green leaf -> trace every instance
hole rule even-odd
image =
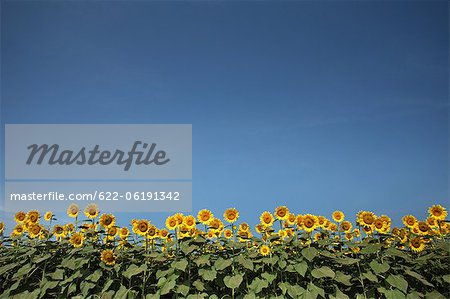
[[[214,264],[215,269],[220,270],[218,271],[223,270],[228,267],[232,264],[232,260],[231,259],[227,259],[219,258]]]
[[[87,279],[95,283],[99,280],[102,275],[102,271],[99,269],[97,270],[93,273],[87,277]]]
[[[316,278],[325,278],[323,277],[333,278],[335,277],[335,273],[332,269],[327,266],[322,266],[322,267],[317,269],[313,269],[311,272],[311,275]]]
[[[447,274],[442,277],[444,281],[450,284],[450,274]]]
[[[367,273],[362,273],[362,275],[370,281],[373,282],[378,282],[378,278],[371,272],[365,272]]]
[[[406,274],[417,279],[418,280],[423,284],[430,287],[434,287],[433,284],[432,284],[426,280],[423,276],[411,270],[407,269],[405,270],[405,274]]]
[[[408,284],[408,283],[402,276],[398,275],[392,275],[392,274],[388,276],[386,280],[390,285],[397,288],[403,292],[405,293],[407,292]]]
[[[312,261],[318,254],[318,250],[316,248],[312,247],[307,247],[301,251],[301,253],[308,261]]]
[[[434,291],[427,293],[425,296],[426,299],[445,299],[446,297],[442,295],[442,294],[435,290]]]
[[[348,296],[342,292],[342,291],[337,288],[336,287],[336,292],[334,296],[332,295],[330,295],[329,299],[350,299],[349,296]]]
[[[342,272],[338,271],[336,271],[335,281],[336,281],[342,284],[347,286],[351,286],[353,285],[351,281],[350,281],[352,277],[351,275],[347,275]]]
[[[268,287],[269,285],[269,283],[265,280],[259,278],[255,278],[249,286],[249,289],[254,291],[255,294],[257,294],[263,290],[263,289]]]
[[[196,266],[209,265],[210,265],[210,256],[209,254],[207,255],[203,255],[199,256],[194,262],[198,265]]]
[[[124,285],[121,285],[119,289],[115,294],[114,298],[117,299],[126,299],[128,294],[128,290],[129,291]]]
[[[127,269],[127,270],[122,273],[123,276],[129,279],[134,276],[141,273],[145,270],[146,270],[147,266],[144,264],[139,267],[134,264],[131,264]]]
[[[186,282],[185,284],[181,284],[177,286],[177,293],[179,293],[183,295],[184,296],[186,296],[189,292],[190,289]]]
[[[172,280],[166,280],[166,281],[163,285],[160,290],[160,294],[163,295],[167,294],[175,287],[176,283],[175,279],[170,279]]]
[[[379,263],[375,260],[374,260],[369,264],[373,271],[377,274],[379,274],[387,272],[390,268],[389,264],[385,263]]]
[[[243,276],[239,274],[232,276],[225,276],[223,280],[224,280],[224,284],[229,288],[231,289],[235,289],[239,287],[243,280]]]
[[[271,274],[267,272],[263,272],[261,275],[261,277],[265,279],[269,284],[273,282],[273,281],[276,277],[276,274]]]
[[[217,271],[214,269],[207,269],[201,268],[203,269],[199,269],[198,273],[204,280],[208,281],[212,281],[216,278],[217,274]]]
[[[294,265],[294,269],[303,277],[304,277],[306,272],[307,272],[308,266],[307,262],[303,261],[300,262]]]
[[[203,282],[201,280],[197,280],[193,282],[193,286],[198,290],[201,291],[205,291],[206,289]]]
[[[173,268],[183,271],[185,271],[185,270],[188,265],[188,261],[185,259],[181,260],[172,262],[172,264],[171,264]]]
[[[255,268],[254,267],[252,260],[244,257],[245,256],[239,255],[236,259],[237,262],[245,268],[251,271]]]

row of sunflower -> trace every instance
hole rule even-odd
[[[232,297],[249,298],[279,296],[295,298],[315,298],[319,297],[342,298],[407,298],[444,298],[450,296],[449,254],[450,224],[447,220],[448,212],[442,205],[434,205],[428,209],[428,218],[422,221],[410,214],[403,217],[403,227],[392,227],[392,220],[386,215],[377,216],[369,211],[360,211],[353,223],[340,211],[333,212],[330,218],[309,214],[295,214],[285,206],[279,206],[272,212],[262,212],[259,223],[252,228],[247,222],[238,223],[240,215],[236,208],[227,209],[220,219],[207,209],[200,210],[196,216],[178,213],[168,217],[163,228],[158,228],[147,219],[132,219],[130,227],[119,227],[113,214],[101,213],[96,205],[90,204],[82,212],[77,205],[71,204],[66,213],[75,220],[65,224],[55,224],[56,218],[50,211],[42,215],[37,211],[15,213],[16,224],[9,236],[4,235],[4,223],[0,222],[1,245],[0,250],[0,297],[24,296],[28,298],[79,297],[99,296],[107,298],[133,298],[137,297],[158,298],[163,296],[198,298],[227,295]]]

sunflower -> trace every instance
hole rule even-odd
[[[208,225],[210,221],[214,218],[213,214],[209,210],[205,209],[203,209],[198,212],[197,217],[200,222],[205,225]]]
[[[239,226],[239,230],[244,231],[248,231],[249,229],[249,225],[245,222],[241,223]]]
[[[416,217],[415,217],[412,215],[407,215],[402,218],[402,220],[403,224],[409,228],[413,228],[417,221]]]
[[[169,231],[168,230],[163,228],[164,229],[160,229],[158,235],[159,233],[159,237],[163,239],[167,239],[169,235]]]
[[[328,228],[329,231],[336,232],[338,229],[337,225],[335,223],[331,223]]]
[[[126,227],[121,227],[119,231],[119,235],[120,239],[124,240],[125,238],[126,240],[130,233],[130,232],[128,228]]]
[[[77,232],[72,235],[69,240],[70,244],[75,247],[78,248],[83,246],[84,241],[85,237],[84,236],[81,232]]]
[[[183,222],[186,226],[188,229],[192,229],[193,228],[196,226],[196,221],[194,216],[190,215],[189,215],[185,217],[184,216]]]
[[[264,232],[264,225],[263,225],[260,223],[255,226],[255,230],[256,232],[262,234],[260,233]]]
[[[317,217],[318,221],[318,226],[322,228],[324,228],[327,222],[327,221],[326,217],[322,216],[319,216]]]
[[[420,252],[424,250],[425,246],[425,243],[423,239],[419,237],[415,237],[415,238],[410,239],[409,245],[412,250],[416,252]]]
[[[290,226],[291,226],[295,225],[296,219],[296,215],[292,213],[289,213],[289,214],[287,218],[286,223]]]
[[[341,221],[340,228],[343,232],[348,233],[351,231],[352,227],[352,225],[350,221],[343,221],[342,223]]]
[[[351,233],[346,233],[345,235],[345,239],[349,241],[351,241],[354,237],[355,236]]]
[[[85,216],[90,219],[93,219],[97,217],[99,213],[99,210],[96,204],[90,204],[85,208],[84,212]]]
[[[333,212],[332,215],[333,220],[337,222],[342,222],[345,218],[345,216],[343,212],[338,210],[337,210]]]
[[[44,220],[46,221],[50,221],[52,219],[53,215],[54,214],[50,211],[47,211],[44,215]]]
[[[150,226],[147,232],[146,237],[149,239],[154,239],[158,237],[159,237],[158,230],[155,225],[150,225]]]
[[[373,212],[367,211],[360,211],[357,215],[357,223],[364,227],[372,227],[375,221],[376,217]]]
[[[315,215],[307,214],[303,216],[303,229],[307,232],[311,232],[316,228],[318,227],[318,219]]]
[[[252,238],[252,233],[249,231],[243,231],[239,230],[237,233],[237,236],[240,242],[245,242]]]
[[[67,223],[68,224],[64,225],[64,228],[65,232],[70,233],[75,231],[75,228],[73,224],[71,223]]]
[[[41,233],[43,228],[40,224],[34,223],[32,223],[29,228],[28,230],[30,238],[34,238],[38,237]]]
[[[289,209],[285,206],[278,206],[275,210],[275,214],[274,212],[275,217],[279,220],[287,220],[287,219],[289,216]]]
[[[100,216],[99,225],[105,228],[109,228],[115,225],[116,219],[114,215],[110,214],[103,214]]]
[[[115,264],[116,260],[116,256],[114,254],[112,250],[106,249],[101,252],[101,261],[102,261],[107,265],[111,266]]]
[[[3,231],[5,226],[3,221],[1,221],[0,224],[0,235]]]
[[[296,216],[296,220],[297,228],[300,229],[301,229],[303,225],[303,215],[299,214]]]
[[[167,229],[171,230],[175,230],[178,226],[178,222],[176,218],[173,216],[169,216],[168,218],[167,216],[166,223],[165,221]]]
[[[75,204],[71,204],[68,208],[67,212],[68,216],[72,218],[76,218],[78,216],[79,212],[79,207]]]
[[[446,216],[447,218],[448,213],[445,208],[440,205],[434,205],[428,209],[430,216],[438,220],[445,220]]]
[[[270,248],[266,245],[262,245],[259,249],[259,253],[264,256],[266,256],[270,254],[271,252]]]
[[[359,228],[355,228],[353,231],[353,235],[356,237],[359,237],[360,236],[360,232]]]
[[[383,221],[383,219],[379,217],[377,218],[376,218],[373,224],[375,230],[381,233],[385,233],[386,231],[387,226],[387,222]]]
[[[135,227],[136,229],[136,231],[135,231],[138,235],[145,236],[147,233],[150,227],[150,224],[148,220],[144,219],[140,220],[138,220]]]
[[[53,233],[56,237],[60,238],[58,237],[64,237],[65,235],[65,230],[63,226],[59,225],[55,225],[53,228]]]
[[[109,238],[114,239],[117,235],[119,232],[118,228],[115,226],[113,226],[108,228],[107,227],[106,231]]]
[[[427,235],[429,233],[430,229],[430,228],[426,222],[420,221],[418,222],[417,222],[415,226],[419,235]]]
[[[272,226],[274,222],[274,218],[270,212],[266,211],[262,213],[260,217],[261,224],[265,225],[264,226],[264,227],[268,227]]]
[[[428,227],[435,228],[439,226],[438,220],[435,218],[431,216],[430,216],[426,219],[426,223],[430,226]]]
[[[24,222],[26,218],[26,214],[22,211],[20,211],[16,213],[14,218],[17,223],[22,223]]]
[[[362,228],[364,232],[364,233],[368,235],[373,233],[373,226],[363,226]]]
[[[38,223],[39,221],[40,215],[38,211],[36,210],[32,210],[27,213],[26,221],[32,223]]]
[[[227,228],[224,232],[224,236],[226,239],[230,239],[233,235],[232,230],[228,229]]]
[[[286,238],[288,235],[287,231],[283,229],[279,229],[281,230],[278,230],[277,235],[282,239]]]
[[[24,228],[22,224],[18,224],[13,228],[15,229],[13,231],[15,235],[20,235],[24,232]]]
[[[184,219],[184,215],[181,213],[177,213],[173,216],[177,221],[178,225],[181,225],[183,223]]]
[[[217,238],[216,237],[216,232],[212,230],[208,230],[207,235],[206,233],[206,238],[209,239]]]
[[[237,221],[239,217],[239,212],[234,208],[230,208],[226,210],[225,211],[223,215],[224,219],[229,223],[233,223]]]

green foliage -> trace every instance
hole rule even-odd
[[[116,264],[109,266],[100,260],[100,254],[108,246],[104,244],[90,244],[80,248],[74,248],[64,241],[35,240],[15,246],[0,246],[0,298],[213,298],[265,298],[278,296],[285,298],[450,298],[450,265],[448,241],[443,239],[436,241],[426,250],[418,254],[411,251],[393,248],[375,239],[368,238],[360,243],[361,251],[344,250],[349,244],[331,239],[309,244],[297,238],[272,243],[269,256],[262,256],[258,250],[260,240],[255,239],[244,243],[228,241],[205,243],[193,238],[177,240],[174,252],[148,249],[138,246],[118,248],[110,247],[116,256]]]

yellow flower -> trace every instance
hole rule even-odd
[[[365,227],[370,227],[372,230],[372,227],[375,221],[376,217],[373,212],[367,211],[360,211],[357,215],[357,223],[362,226]]]
[[[50,221],[52,219],[53,215],[54,214],[50,211],[47,211],[44,215],[44,220],[46,221]]]
[[[353,235],[356,237],[359,237],[360,235],[360,230],[357,228],[356,227],[353,231]]]
[[[249,225],[245,222],[241,223],[239,226],[239,230],[244,231],[248,231],[249,229]]]
[[[216,233],[212,230],[208,230],[207,235],[206,233],[206,238],[208,239],[212,239],[216,237]]]
[[[296,217],[296,221],[297,227],[298,229],[302,229],[303,225],[303,215],[299,214]]]
[[[0,235],[3,231],[5,226],[3,221],[1,221],[0,224]]]
[[[351,240],[352,240],[354,236],[353,235],[352,233],[346,233],[345,236],[346,240],[350,241]]]
[[[417,234],[422,235],[427,235],[429,233],[430,229],[427,223],[422,221],[420,221],[415,224],[415,228],[417,228]]]
[[[27,213],[26,221],[28,221],[32,223],[38,223],[39,221],[40,215],[38,211],[36,210],[32,210]]]
[[[38,237],[41,233],[42,229],[42,226],[36,223],[32,223],[29,228],[28,230],[30,238],[34,238]]]
[[[55,225],[53,228],[53,234],[57,237],[64,237],[65,233],[65,230],[63,226],[59,225]]]
[[[102,261],[107,265],[111,266],[115,264],[116,260],[116,256],[114,254],[112,250],[106,249],[101,252],[101,261]]]
[[[180,225],[183,223],[184,219],[184,215],[181,213],[177,213],[173,216],[177,221],[179,226]]]
[[[307,232],[311,232],[316,228],[318,227],[318,220],[316,216],[309,214],[307,214],[303,216],[303,229]]]
[[[240,242],[244,242],[248,241],[252,238],[252,234],[249,230],[245,231],[238,230],[240,231],[237,232],[237,236]]]
[[[295,225],[296,219],[296,215],[292,213],[289,213],[287,220],[286,220],[288,225],[291,226]]]
[[[185,217],[184,216],[183,222],[186,226],[188,229],[192,229],[193,228],[196,226],[196,221],[194,216],[190,215],[189,215]]]
[[[72,218],[76,218],[77,217],[79,213],[79,209],[77,205],[75,204],[71,204],[68,208],[67,212],[68,216]]]
[[[417,219],[412,215],[407,215],[402,218],[402,220],[403,224],[409,228],[413,228],[415,225],[417,221]]]
[[[278,220],[287,220],[287,219],[289,216],[289,209],[285,206],[280,206],[275,209],[275,215]]]
[[[259,249],[260,254],[264,256],[265,256],[269,255],[271,251],[269,247],[266,245],[262,245]]]
[[[122,227],[121,229],[120,227],[119,234],[119,235],[121,239],[125,239],[129,236],[129,232],[130,233],[128,228],[126,227]]]
[[[166,225],[167,229],[171,230],[175,230],[177,228],[178,224],[178,223],[177,219],[173,216],[169,216],[166,220]]]
[[[96,218],[98,216],[99,212],[97,205],[94,204],[90,204],[85,208],[84,213],[87,218],[92,219]]]
[[[387,224],[382,218],[378,217],[379,218],[376,218],[373,225],[375,230],[381,233],[385,233],[386,231]]]
[[[217,232],[221,232],[223,230],[224,226],[221,220],[217,218],[213,218],[209,223],[209,228],[215,230]]]
[[[426,219],[426,223],[430,226],[429,227],[435,228],[439,226],[438,220],[435,218],[431,216],[430,216]]]
[[[148,220],[142,219],[143,220],[138,220],[136,224],[136,232],[138,235],[145,236],[147,233],[150,227],[150,224]]]
[[[325,228],[325,226],[327,223],[327,218],[323,216],[319,216],[317,217],[318,221],[318,226],[319,226],[323,228]]]
[[[74,225],[71,223],[69,223],[65,225],[64,228],[67,233],[70,233],[74,231],[75,229]]]
[[[412,250],[416,252],[420,252],[424,250],[425,246],[425,243],[423,239],[419,237],[415,237],[415,238],[410,239],[409,245]]]
[[[110,239],[114,239],[117,235],[119,232],[117,227],[115,226],[111,226],[113,227],[106,228],[106,232],[108,236]]]
[[[26,214],[22,211],[20,211],[15,214],[15,221],[18,223],[22,223],[24,222],[26,218]]]
[[[78,248],[83,246],[84,240],[85,238],[83,234],[79,232],[77,232],[72,235],[69,240],[70,244],[75,247]]]
[[[255,227],[255,231],[258,233],[262,233],[265,229],[263,224],[262,226],[261,222],[259,225],[258,223]]]
[[[228,223],[233,223],[237,221],[239,217],[239,212],[234,208],[230,208],[225,211],[223,216],[224,216],[225,221],[230,222]]]
[[[159,230],[159,237],[163,239],[167,239],[169,235],[169,231],[168,230],[163,228],[164,229]]]
[[[24,232],[24,228],[22,224],[18,224],[13,228],[15,229],[13,231],[15,235],[20,235]]]
[[[278,229],[277,235],[282,239],[286,238],[288,234],[286,230],[282,229],[280,229],[279,231]]]
[[[227,228],[224,232],[224,237],[228,239],[230,239],[233,235],[232,230],[228,229]]]
[[[345,217],[344,213],[341,211],[337,210],[333,212],[332,215],[333,220],[337,222],[341,222],[344,221]]]
[[[102,214],[99,221],[100,226],[101,226],[105,228],[109,228],[115,225],[116,219],[114,215],[110,214]]]
[[[274,218],[270,212],[266,211],[262,213],[260,217],[261,224],[265,225],[264,226],[264,227],[268,227],[272,226],[274,222]]]
[[[154,225],[150,225],[149,229],[148,229],[146,237],[149,239],[154,239],[158,237],[159,236],[158,231],[158,230]]]
[[[199,211],[197,215],[198,220],[203,224],[208,225],[210,221],[214,218],[213,214],[209,210],[205,209],[203,209]]]
[[[330,231],[335,232],[339,229],[338,228],[336,224],[335,223],[331,223],[328,228]]]
[[[351,222],[347,221],[343,221],[340,225],[341,230],[346,233],[349,233],[351,231],[352,227],[352,226]]]
[[[445,220],[446,216],[447,218],[448,213],[445,208],[440,205],[434,205],[428,209],[430,216],[438,220]]]

